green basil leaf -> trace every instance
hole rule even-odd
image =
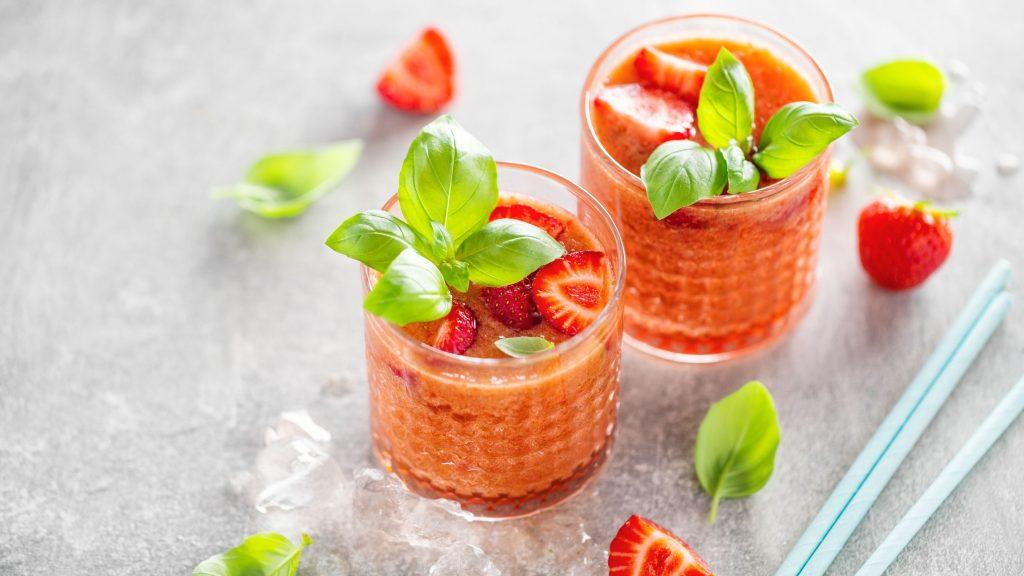
[[[300,561],[302,550],[313,542],[308,535],[302,534],[300,545],[295,545],[284,536],[271,532],[261,532],[246,538],[242,544],[223,553],[213,556],[202,562],[193,570],[193,576],[294,576]]]
[[[468,265],[469,279],[476,284],[493,287],[510,285],[519,281],[542,266],[565,254],[565,248],[543,230],[525,222],[513,219],[498,219],[488,223],[482,228],[466,239],[457,252],[457,259],[463,261]]]
[[[464,262],[456,260],[448,260],[440,263],[439,268],[445,281],[459,292],[464,293],[468,290],[469,284],[469,266]]]
[[[931,119],[939,108],[945,88],[945,79],[938,67],[931,63],[919,60],[897,60],[879,65],[864,72],[861,77],[861,87],[864,93],[867,106],[873,112],[883,117],[900,116],[912,122],[922,123]]]
[[[735,144],[731,144],[720,151],[721,161],[726,165],[728,187],[726,191],[730,194],[738,194],[757,190],[760,180],[760,173],[757,167],[745,158],[744,152]]]
[[[434,320],[444,317],[451,311],[452,299],[442,274],[432,262],[412,249],[406,249],[395,258],[364,300],[364,309],[390,322],[402,326],[412,322],[422,322]]]
[[[742,63],[738,60],[725,48],[721,48],[713,64],[708,69],[700,93],[697,109],[698,125],[701,133],[705,140],[716,148],[725,148],[732,142],[736,142],[745,151],[749,150],[749,144],[754,124],[754,88],[750,77]]]
[[[720,195],[727,181],[726,168],[715,151],[701,146],[689,140],[672,140],[659,145],[641,168],[641,177],[646,187],[648,199],[657,218],[663,219],[680,208],[691,205],[705,198]]]
[[[495,346],[510,357],[522,358],[554,348],[553,343],[542,337],[511,337],[509,338],[501,338],[495,341]]]
[[[835,140],[844,135],[858,125],[857,118],[837,105],[806,102],[795,102],[783,106],[770,118],[761,135],[758,152],[753,157],[754,162],[763,169],[770,178],[779,179],[793,174],[820,154]]]
[[[214,197],[233,197],[241,207],[265,218],[290,218],[302,213],[311,204],[335,187],[354,168],[363,148],[361,140],[349,140],[316,149],[280,152],[268,155],[259,160],[249,169],[244,182],[237,185],[217,188],[212,191]]]
[[[399,180],[398,197],[404,217],[411,227],[426,238],[433,237],[431,221],[441,224],[449,232],[456,247],[467,237],[485,224],[498,199],[496,164],[487,149],[453,120],[451,116],[444,115],[426,126],[412,142],[403,163]]]
[[[445,227],[436,222],[430,222],[433,231],[431,252],[436,262],[440,262],[450,259],[454,256],[454,249],[453,240]]]
[[[356,214],[345,221],[327,238],[326,245],[338,252],[356,260],[380,272],[384,272],[398,254],[408,248],[423,250],[423,242],[409,226],[395,215],[382,210],[372,210]]]
[[[701,424],[697,436],[694,456],[697,475],[702,487],[712,498],[709,522],[715,521],[719,499],[746,497],[758,491],[768,482],[774,468],[774,460],[780,437],[778,421],[773,399],[765,386],[756,380],[745,384],[741,389],[712,405]]]

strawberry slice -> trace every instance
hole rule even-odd
[[[706,563],[687,543],[656,523],[633,514],[620,528],[610,545],[608,563],[610,576],[710,576],[714,574]]]
[[[474,341],[477,333],[477,320],[475,315],[469,307],[459,302],[453,302],[449,315],[444,318],[438,330],[434,343],[434,347],[453,354],[462,355],[470,348]]]
[[[412,43],[405,47],[402,53],[388,65],[377,84],[377,91],[385,102],[398,109],[416,113],[432,113],[438,111],[452,99],[454,92],[454,65],[452,52],[447,41],[440,31],[431,27],[424,29]]]
[[[643,47],[634,61],[634,65],[639,78],[643,84],[672,92],[692,103],[696,103],[699,99],[700,92],[707,70],[706,66],[670,54],[653,47]]]
[[[491,221],[503,218],[509,218],[519,220],[533,225],[545,230],[551,237],[556,238],[564,231],[565,226],[563,222],[559,219],[527,205],[519,204],[510,204],[506,205],[499,205],[493,210],[489,218]]]
[[[542,318],[548,323],[565,334],[575,335],[594,322],[607,300],[608,284],[606,280],[607,270],[604,253],[595,251],[580,251],[569,253],[539,269],[534,278],[532,289],[533,299]]]
[[[491,314],[505,325],[509,327],[522,330],[533,327],[540,322],[540,317],[532,298],[531,289],[532,278],[529,277],[517,283],[502,287],[489,287],[481,289],[481,294],[485,304]]]
[[[602,143],[611,155],[627,169],[636,173],[658,145],[670,140],[695,138],[693,106],[679,96],[668,91],[633,83],[629,84],[607,86],[601,89],[594,101],[595,119]]]

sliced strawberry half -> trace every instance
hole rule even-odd
[[[541,316],[546,322],[565,334],[575,335],[593,323],[606,303],[608,296],[607,268],[604,253],[596,251],[579,251],[569,253],[539,269],[534,278],[532,289],[533,299]]]
[[[564,231],[565,227],[564,223],[559,219],[527,205],[519,204],[510,204],[506,205],[499,205],[493,210],[489,218],[491,221],[503,218],[509,218],[519,220],[533,225],[545,230],[552,238],[557,238]]]
[[[488,311],[506,326],[520,330],[533,327],[540,322],[540,317],[531,295],[531,277],[508,286],[483,288],[481,294]]]
[[[383,100],[390,105],[401,110],[417,113],[434,113],[450,102],[454,94],[454,61],[453,54],[446,39],[440,31],[431,27],[424,29],[412,43],[405,47],[402,53],[388,65],[377,84],[377,90]]]
[[[693,106],[679,96],[668,91],[632,83],[607,86],[601,89],[594,101],[595,118],[602,144],[626,169],[636,173],[658,145],[670,140],[695,138]]]
[[[474,342],[477,332],[477,318],[470,308],[464,304],[454,301],[450,312],[441,323],[434,341],[434,347],[447,352],[460,355],[464,354]]]
[[[643,47],[634,61],[634,65],[639,78],[643,84],[672,92],[692,103],[696,103],[699,99],[700,92],[707,70],[707,66],[685,59],[681,58],[652,47]]]
[[[687,543],[656,523],[633,514],[620,528],[610,545],[608,562],[609,568],[609,576],[711,576],[713,573],[707,564]]]

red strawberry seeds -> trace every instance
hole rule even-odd
[[[489,312],[506,326],[520,330],[530,328],[540,323],[540,317],[531,295],[531,277],[517,283],[502,287],[488,287],[481,290],[482,297]]]
[[[471,347],[477,335],[477,318],[470,308],[460,302],[453,302],[449,315],[442,321],[437,333],[433,346],[439,349],[453,354],[462,355]]]
[[[941,266],[948,256],[952,245],[952,233],[948,225],[948,218],[951,212],[929,208],[926,203],[913,203],[890,199],[879,199],[870,204],[861,212],[858,223],[859,254],[863,268],[874,281],[881,286],[893,290],[903,290],[915,287],[922,283]]]
[[[454,60],[452,52],[446,39],[439,30],[429,27],[424,29],[416,39],[404,49],[397,59],[390,63],[378,81],[377,90],[383,100],[390,105],[400,110],[417,113],[434,113],[451,101],[454,94]]]
[[[610,544],[608,564],[609,568],[609,576],[709,576],[713,573],[707,564],[687,543],[656,523],[633,514],[622,526]]]
[[[533,299],[542,318],[549,324],[565,334],[576,335],[595,321],[607,300],[607,267],[604,253],[595,251],[579,251],[569,253],[539,269],[534,279],[532,289]]]

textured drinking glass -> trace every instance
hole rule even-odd
[[[606,150],[597,137],[591,117],[593,97],[610,73],[643,45],[696,38],[729,39],[765,48],[800,74],[821,103],[833,101],[830,85],[813,58],[791,39],[764,25],[733,17],[714,15],[685,15],[644,24],[620,37],[596,60],[584,84],[581,105],[582,127],[581,184],[595,195],[617,219],[630,262],[625,293],[625,339],[631,345],[662,358],[684,362],[716,362],[737,356],[770,342],[791,328],[806,309],[814,282],[821,224],[828,190],[829,148],[794,175],[750,193],[714,197],[682,209],[661,222],[654,217],[641,179],[621,166]]]
[[[498,179],[502,192],[528,196],[559,207],[580,219],[608,257],[613,285],[609,302],[592,326],[551,350],[525,358],[476,358],[449,354],[415,340],[402,330],[373,315],[365,314],[365,345],[370,395],[373,449],[380,462],[403,480],[409,489],[424,496],[452,499],[476,515],[498,517],[522,516],[552,505],[576,493],[601,468],[611,447],[616,428],[622,332],[622,297],[625,273],[623,244],[610,215],[594,197],[564,178],[541,169],[518,164],[498,163]],[[378,274],[363,266],[362,273],[364,290],[370,290]],[[398,212],[396,197],[391,198],[383,209]]]

